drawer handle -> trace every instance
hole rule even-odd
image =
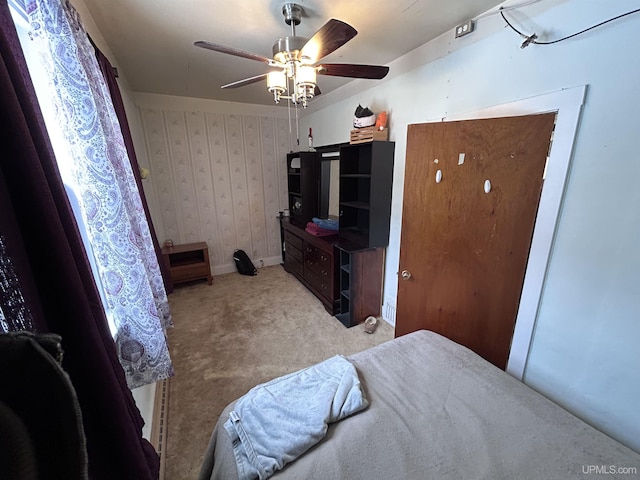
[[[321,272],[323,276],[328,276],[328,272],[324,270],[321,271]]]
[[[322,261],[326,261],[328,259],[323,255],[321,255],[321,259]]]
[[[312,249],[309,247],[307,247],[306,250],[308,253],[312,252]]]

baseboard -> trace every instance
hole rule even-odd
[[[281,254],[277,256],[258,259],[252,259],[254,266],[259,269],[263,267],[281,264],[282,260]],[[237,272],[236,268],[235,263],[230,263],[224,265],[216,266],[212,266],[212,274],[213,276],[224,274]]]
[[[160,459],[160,471],[159,480],[164,480],[165,476],[165,462],[166,458],[165,451],[167,436],[167,427],[169,403],[169,385],[170,379],[166,379],[156,383],[156,388],[154,402],[154,410],[150,438],[150,442],[153,446],[158,454]]]

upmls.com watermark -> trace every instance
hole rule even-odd
[[[638,475],[638,467],[632,467],[612,465],[582,465],[582,473],[586,475],[595,475],[593,474],[602,475]]]

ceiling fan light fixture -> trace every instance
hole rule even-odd
[[[318,64],[320,60],[332,53],[357,35],[357,31],[351,26],[341,20],[330,19],[309,38],[297,36],[296,29],[305,13],[304,9],[301,5],[293,3],[285,3],[282,9],[285,23],[291,27],[291,35],[280,38],[273,44],[271,58],[218,44],[204,41],[195,41],[195,46],[238,57],[257,61],[267,65],[273,71],[223,85],[220,88],[236,88],[262,81],[266,78],[268,91],[272,94],[276,104],[285,98],[293,105],[301,105],[306,108],[310,100],[321,93],[316,83],[316,74],[350,78],[381,79],[388,73],[388,67],[373,65],[345,64],[338,63]]]
[[[299,86],[307,86],[315,88],[316,82],[316,70],[313,66],[309,65],[298,65],[296,73],[296,84]]]
[[[267,77],[267,88],[269,92],[273,93],[275,103],[279,103],[279,101],[282,95],[286,90],[287,84],[287,76],[283,70],[278,70],[274,71],[268,72]]]
[[[294,81],[296,94],[298,102],[302,103],[304,109],[307,107],[307,102],[313,98],[316,85],[316,69],[310,65],[305,65],[297,64],[296,73]]]

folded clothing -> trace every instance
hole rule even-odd
[[[313,216],[312,221],[319,227],[327,230],[331,230],[338,231],[339,229],[339,222],[338,220],[330,219],[321,219]]]
[[[308,222],[305,228],[305,231],[315,236],[329,236],[338,234],[336,230],[330,230],[322,228],[314,222]]]
[[[232,441],[239,480],[266,479],[302,454],[325,436],[329,424],[342,419],[367,407],[369,403],[363,393],[357,372],[352,363],[342,356],[338,355],[313,366],[257,386],[239,399],[224,426]]]

